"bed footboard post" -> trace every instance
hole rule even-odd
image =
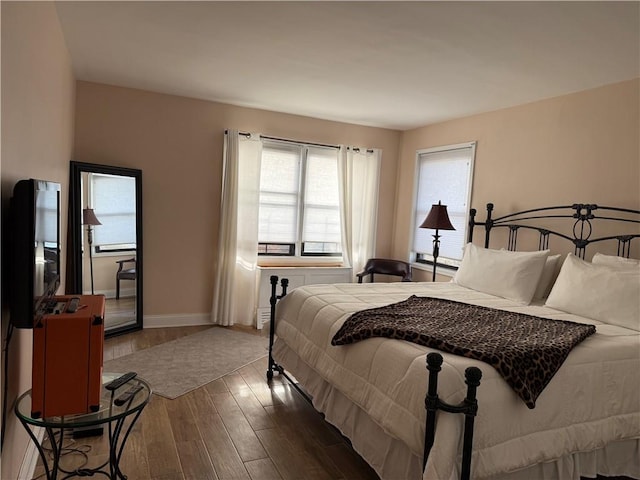
[[[467,385],[467,394],[463,402],[464,407],[465,419],[462,462],[461,471],[461,479],[464,480],[470,479],[470,474],[472,447],[474,423],[475,417],[477,413],[478,407],[476,396],[477,387],[479,386],[482,373],[480,369],[476,367],[468,367],[465,371],[465,382]]]
[[[436,413],[439,409],[449,413],[464,413],[465,419],[461,473],[461,480],[470,480],[472,446],[474,422],[478,407],[476,396],[477,388],[480,384],[482,373],[478,367],[470,367],[465,370],[465,382],[467,386],[467,394],[464,400],[459,405],[451,405],[439,399],[437,392],[438,373],[440,372],[443,359],[439,353],[434,352],[427,354],[427,368],[429,372],[428,390],[425,401],[426,410],[425,441],[423,463],[423,471],[426,465],[429,454],[434,442]]]
[[[274,275],[270,277],[271,288],[270,305],[270,315],[269,338],[268,362],[267,379],[270,380],[273,378],[273,371],[275,364],[272,354],[273,345],[274,341],[275,323],[275,307],[277,300],[276,289],[278,280],[278,276]]]
[[[282,371],[281,367],[275,363],[272,355],[275,333],[275,310],[277,301],[287,295],[288,279],[283,278],[281,281],[281,285],[282,291],[281,295],[277,295],[276,291],[278,280],[278,276],[272,275],[270,278],[271,287],[270,306],[269,345],[267,379],[270,380],[273,378],[273,370]]]
[[[441,355],[435,352],[427,354],[427,368],[429,372],[428,389],[427,395],[425,400],[425,404],[427,412],[425,431],[425,441],[423,459],[423,469],[424,471],[429,454],[434,442],[435,430],[435,419],[439,401],[437,393],[437,389],[438,373],[440,372],[443,359]]]

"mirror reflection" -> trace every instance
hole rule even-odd
[[[141,172],[137,170],[76,162],[71,162],[72,172],[72,192],[70,196],[70,223],[74,225],[75,248],[73,254],[75,261],[71,282],[75,284],[73,293],[101,294],[106,296],[105,331],[109,334],[142,328],[141,287],[141,196],[140,192]]]

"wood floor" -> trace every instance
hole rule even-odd
[[[265,379],[267,363],[265,358],[174,400],[154,395],[130,435],[120,466],[129,480],[170,480],[245,479],[249,480],[378,479],[377,475],[351,448],[335,429],[326,423],[322,418],[295,389],[277,376],[269,387]],[[105,340],[105,361],[212,327],[150,329]],[[95,466],[108,459],[107,434],[100,437],[65,440],[65,447],[87,450],[88,466]],[[86,461],[82,454],[70,453],[63,457],[62,466],[66,469],[76,468]],[[42,466],[37,467],[36,476],[43,474]]]
[[[122,297],[118,299],[112,298],[107,298],[105,304],[105,329],[135,324],[136,320],[136,297]]]

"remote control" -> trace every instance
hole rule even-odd
[[[105,388],[108,390],[113,391],[120,387],[132,379],[136,377],[137,373],[135,372],[128,372],[117,378],[105,385]]]
[[[118,397],[114,401],[115,406],[121,406],[133,398],[137,393],[143,389],[143,385],[139,384],[138,385],[130,387],[127,391]]]
[[[69,302],[66,309],[66,313],[75,313],[77,310],[79,306],[80,298],[78,297],[73,297]]]

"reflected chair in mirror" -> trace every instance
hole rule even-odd
[[[119,260],[115,262],[119,265],[116,274],[116,299],[119,299],[120,295],[120,280],[136,280],[136,258],[128,258],[130,259]],[[129,268],[125,268],[125,264],[133,263],[133,267]]]
[[[401,281],[406,282],[412,281],[412,274],[411,265],[406,262],[398,260],[377,258],[371,258],[366,263],[363,271],[357,274],[358,283],[363,283],[363,278],[370,275],[370,281],[374,283],[374,274],[397,276],[403,277]]]

